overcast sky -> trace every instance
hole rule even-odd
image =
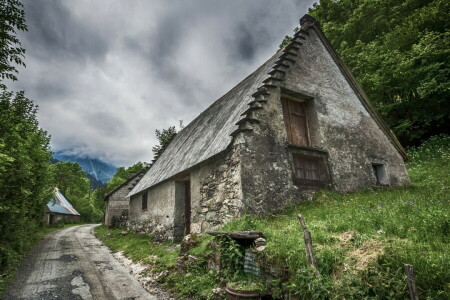
[[[150,161],[152,157],[151,149],[156,143],[155,130],[178,124],[181,119],[186,125],[213,102],[252,72],[275,52],[284,36],[290,33],[315,0],[225,0],[221,1],[201,0],[126,0],[23,0],[28,28],[28,32],[18,34],[26,53],[26,68],[19,68],[19,81],[8,85],[14,90],[25,90],[27,96],[40,106],[38,116],[41,126],[52,135],[52,151],[66,151],[101,159],[119,166],[127,166],[139,161]]]

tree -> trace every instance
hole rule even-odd
[[[10,250],[20,252],[30,228],[38,224],[42,224],[43,216],[43,208],[51,196],[49,165],[51,154],[49,150],[49,143],[50,139],[47,133],[40,128],[36,117],[37,108],[30,100],[25,97],[24,92],[15,93],[4,91],[0,95],[0,203],[0,268],[8,264]]]
[[[26,66],[23,60],[25,52],[25,49],[21,47],[21,44],[16,35],[16,30],[26,31],[27,27],[25,23],[25,14],[22,5],[19,0],[0,0],[0,77],[2,80],[6,78],[12,80],[17,80],[16,75],[18,72],[14,64]]]
[[[50,166],[51,167],[52,183],[54,187],[58,187],[61,192],[71,199],[80,199],[84,197],[89,194],[90,184],[86,174],[78,163],[74,162],[58,162]]]
[[[159,142],[159,145],[154,146],[152,149],[153,155],[154,155],[153,160],[156,161],[177,134],[177,130],[176,130],[175,126],[171,126],[167,129],[157,130],[155,132],[157,138]]]
[[[153,159],[153,163],[157,160],[177,134],[177,130],[175,126],[170,126],[169,128],[160,130],[156,129],[155,133],[159,143],[160,144],[153,147],[152,150],[154,156]],[[184,128],[183,123],[184,122],[180,120],[179,126],[180,130]]]
[[[291,36],[286,35],[283,40],[280,44],[279,46],[279,50],[283,48],[289,44],[291,42],[292,38]],[[299,27],[295,27],[293,31],[294,31],[294,34],[300,30],[300,28]]]
[[[360,0],[322,0],[310,9],[309,13],[320,21],[323,31],[342,58],[352,70],[355,76],[388,124],[394,131],[404,145],[415,145],[433,135],[449,132],[450,101],[448,101],[450,88],[450,34],[449,27],[450,2],[445,0],[390,0],[382,1]]]

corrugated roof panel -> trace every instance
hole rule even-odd
[[[56,189],[55,192],[55,196],[60,202],[63,207],[67,210],[71,212],[71,214],[76,215],[80,215],[74,208],[70,203],[58,189]]]
[[[51,199],[47,204],[48,209],[52,212],[56,213],[67,214],[73,214],[67,210],[60,205],[59,201],[55,200],[56,199]]]

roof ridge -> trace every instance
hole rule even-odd
[[[77,211],[71,204],[68,199],[66,199],[64,195],[60,192],[58,188],[56,188],[55,191],[54,195],[57,199],[57,200],[62,207],[71,213],[75,215],[80,215]],[[62,200],[60,197],[60,196],[63,198]],[[66,203],[67,201],[67,205]]]
[[[145,167],[145,168],[141,170],[129,178],[124,182],[110,192],[104,196],[104,201],[107,201],[109,197],[110,196],[115,192],[135,179],[144,173],[145,173],[151,168],[149,167]]]

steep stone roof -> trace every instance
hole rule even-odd
[[[226,149],[232,140],[231,134],[239,128],[238,122],[243,118],[242,114],[249,108],[248,103],[254,100],[252,94],[256,92],[268,75],[281,53],[279,52],[271,58],[259,68],[227,93],[216,101],[178,133],[165,150],[130,193],[129,196],[135,194],[167,179],[200,163],[220,153]]]
[[[252,124],[260,121],[252,118],[251,111],[259,109],[266,102],[271,90],[278,87],[284,79],[288,69],[295,65],[296,59],[300,54],[302,44],[311,29],[316,31],[320,38],[362,103],[401,155],[406,159],[406,153],[392,132],[391,132],[356,81],[346,65],[340,60],[336,52],[325,37],[318,22],[308,15],[306,15],[300,20],[301,28],[293,37],[290,43],[227,93],[216,101],[181,131],[175,137],[163,153],[129,194],[128,197],[136,194],[189,169],[226,150],[232,141],[233,136],[239,132],[252,130]]]

